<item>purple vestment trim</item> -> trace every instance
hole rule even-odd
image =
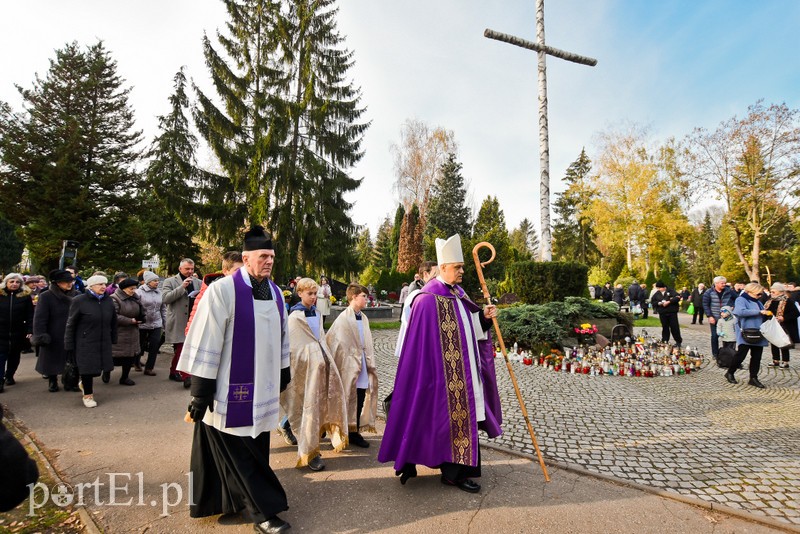
[[[226,417],[226,428],[253,426],[253,407],[255,363],[255,320],[253,288],[244,281],[245,269],[239,269],[233,276],[235,293],[233,338],[232,339],[231,365],[227,398],[228,410]],[[284,312],[280,299],[276,296],[275,300],[277,304],[282,326]],[[279,288],[270,280],[270,286],[275,294],[279,295]]]

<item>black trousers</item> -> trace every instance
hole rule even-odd
[[[356,423],[356,432],[358,432],[360,427],[360,415],[362,411],[364,405],[366,393],[366,388],[356,388],[357,396],[357,400]]]
[[[702,307],[695,307],[695,310],[693,315],[692,324],[695,324],[698,317],[699,315],[699,324],[703,324],[704,311]]]
[[[18,347],[13,347],[4,353],[5,357],[5,368],[4,366],[5,373],[2,373],[3,369],[0,369],[0,377],[13,378],[20,364],[21,358],[21,349]]]
[[[147,353],[147,359],[145,365],[145,369],[150,370],[154,368],[161,344],[161,328],[148,329],[140,329],[140,348],[142,354]]]
[[[790,360],[790,349],[793,348],[793,345],[781,348],[771,345],[772,360],[776,361],[780,361],[787,362]]]
[[[81,375],[81,381],[83,389],[83,395],[93,395],[93,381],[94,375]]]
[[[750,356],[749,372],[751,378],[757,378],[759,373],[761,360],[764,347],[751,345],[741,344],[738,349],[736,357],[728,372],[733,375],[735,372],[745,359],[749,350]]]
[[[662,341],[668,344],[670,337],[670,332],[674,340],[677,345],[682,344],[682,338],[681,336],[677,313],[666,313],[662,312],[659,315],[662,327]]]

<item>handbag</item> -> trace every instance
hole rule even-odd
[[[631,308],[631,313],[635,315],[641,315],[642,313],[642,307],[638,304],[634,304]]]
[[[779,348],[786,347],[792,344],[791,340],[775,317],[774,317],[764,322],[760,327],[760,333],[773,345]]]
[[[745,344],[754,345],[760,344],[764,339],[764,337],[761,332],[760,328],[745,328],[741,330],[741,334]]]
[[[693,315],[695,311],[695,308],[693,303],[690,303],[686,310],[687,314],[691,314]]]
[[[68,358],[62,375],[62,382],[64,389],[68,391],[75,390],[78,388],[79,379],[79,372],[76,363],[72,359]]]

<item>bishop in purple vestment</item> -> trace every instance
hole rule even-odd
[[[403,484],[416,475],[416,464],[442,469],[442,483],[470,492],[478,492],[481,487],[470,478],[480,476],[479,428],[493,438],[501,434],[502,415],[496,380],[492,344],[488,331],[497,310],[490,304],[482,310],[468,298],[460,285],[464,265],[459,236],[455,235],[447,240],[437,240],[437,257],[441,274],[428,282],[412,302],[408,330],[401,350],[390,412],[378,457],[381,462],[394,461],[395,469]]]

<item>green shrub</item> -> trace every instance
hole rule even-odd
[[[536,305],[516,305],[499,309],[498,320],[505,343],[509,346],[516,342],[524,348],[548,346],[557,346],[562,338],[572,336],[572,326],[598,319],[610,318],[632,327],[631,315],[620,313],[615,303],[602,303],[579,297],[568,297],[563,301],[557,301]]]
[[[588,266],[579,263],[569,262],[541,262],[528,261],[512,263],[508,269],[513,291],[522,302],[530,304],[558,301],[570,296],[588,296]]]
[[[374,285],[375,289],[379,295],[382,290],[384,290],[388,293],[393,292],[399,293],[403,282],[409,283],[413,282],[415,270],[408,273],[385,269],[381,271],[380,275]]]

